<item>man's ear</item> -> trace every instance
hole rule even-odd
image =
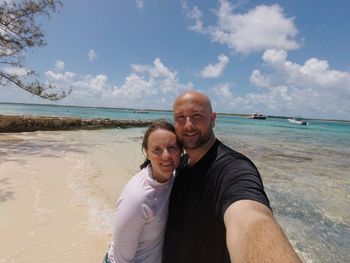
[[[216,116],[216,112],[212,112],[211,115],[211,121],[212,127],[215,127]]]

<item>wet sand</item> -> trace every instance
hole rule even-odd
[[[0,243],[0,262],[101,262],[111,238],[111,219],[114,213],[114,204],[119,193],[133,172],[137,170],[137,163],[123,160],[130,154],[141,157],[139,150],[139,142],[119,143],[124,145],[118,148],[128,150],[128,154],[118,156],[118,153],[107,153],[107,158],[99,148],[99,144],[92,140],[98,140],[98,134],[79,132],[42,132],[0,135]]]

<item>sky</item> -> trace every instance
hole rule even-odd
[[[283,1],[217,0],[174,0],[170,1],[158,0],[65,0],[62,8],[49,19],[45,17],[39,19],[45,34],[46,46],[32,49],[25,54],[25,66],[36,71],[38,78],[45,83],[50,83],[64,89],[72,88],[71,95],[57,102],[50,102],[36,97],[18,88],[0,87],[0,101],[66,105],[159,109],[170,110],[175,97],[187,90],[199,90],[210,97],[215,112],[248,114],[257,111],[268,115],[297,116],[308,118],[350,119],[350,0],[287,0]],[[2,67],[3,71],[19,70]]]

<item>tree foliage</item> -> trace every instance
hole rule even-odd
[[[44,34],[37,21],[38,16],[46,16],[50,18],[52,13],[56,12],[62,5],[62,0],[25,0],[18,3],[7,0],[0,0],[0,63],[2,66],[0,69],[0,85],[5,85],[10,87],[9,83],[15,84],[16,86],[42,98],[50,100],[58,100],[68,95],[71,90],[58,92],[59,88],[52,84],[45,85],[41,83],[34,77],[35,72],[26,68],[23,63],[25,54],[29,49],[42,46],[46,44],[44,40]],[[33,81],[28,81],[29,76],[35,79]]]

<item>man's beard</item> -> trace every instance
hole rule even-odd
[[[193,150],[199,148],[207,143],[210,139],[213,133],[213,130],[211,129],[206,132],[202,134],[201,132],[198,137],[194,140],[190,139],[186,139],[186,136],[183,136],[181,142],[185,149],[189,150]]]

